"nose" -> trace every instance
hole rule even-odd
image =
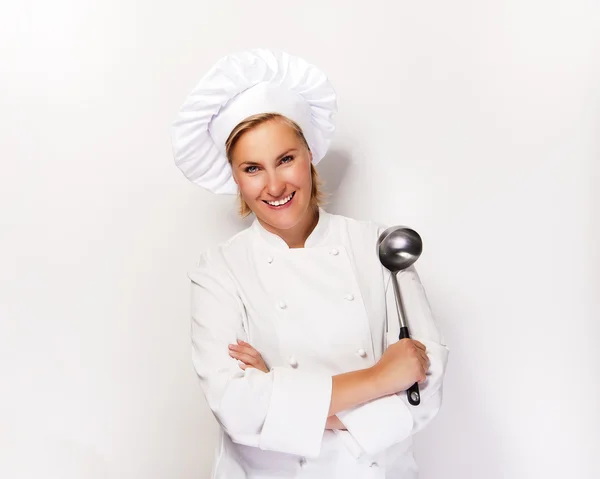
[[[269,174],[267,188],[269,195],[276,198],[280,196],[284,193],[285,187],[285,182],[278,176],[277,172],[272,172],[274,173]]]

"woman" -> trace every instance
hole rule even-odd
[[[215,193],[239,193],[242,215],[255,214],[253,225],[203,254],[191,273],[193,363],[209,406],[221,427],[212,477],[220,479],[313,478],[415,478],[417,469],[412,454],[411,437],[435,416],[441,406],[442,384],[448,352],[431,313],[423,287],[414,266],[399,276],[413,339],[397,340],[399,331],[390,274],[382,267],[376,253],[376,241],[384,226],[331,214],[324,210],[315,166],[325,155],[333,130],[332,119],[336,109],[335,93],[323,73],[299,58],[262,49],[228,56],[217,63],[191,93],[173,127],[173,141],[176,164],[191,181]],[[421,405],[409,406],[405,391],[417,381],[421,388]]]

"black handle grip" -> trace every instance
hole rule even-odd
[[[416,406],[420,404],[420,394],[419,387],[418,383],[413,384],[407,391],[407,395],[408,401],[411,405]],[[409,333],[407,327],[401,327],[400,332],[399,339],[410,338]]]

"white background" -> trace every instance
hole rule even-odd
[[[186,273],[201,251],[244,227],[232,197],[215,197],[187,182],[172,163],[169,126],[187,93],[214,62],[229,52],[255,47],[279,48],[304,57],[327,72],[339,95],[338,131],[331,153],[319,166],[332,194],[330,212],[416,228],[424,238],[425,250],[418,264],[431,302],[451,348],[443,411],[417,438],[416,451],[424,479],[600,478],[600,353],[600,278],[599,137],[600,77],[598,39],[600,8],[597,2],[532,0],[394,2],[390,1],[232,1],[11,0],[0,6],[0,477],[48,479],[201,479],[209,476],[216,425],[207,408],[191,366],[189,331],[189,286]]]

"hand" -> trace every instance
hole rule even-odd
[[[250,367],[256,368],[268,374],[269,370],[260,353],[249,344],[243,341],[238,339],[236,344],[229,344],[229,355],[239,361],[241,361],[240,368],[244,370]]]
[[[416,383],[420,384],[424,382],[430,365],[430,361],[427,355],[425,346],[418,341],[406,338],[389,346],[380,359],[372,368],[375,378],[377,386],[380,390],[382,396],[392,394],[406,390]]]

